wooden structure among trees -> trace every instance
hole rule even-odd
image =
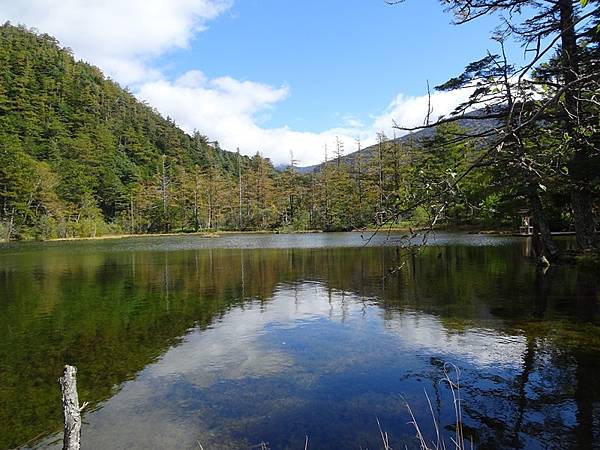
[[[533,226],[531,220],[531,212],[527,209],[519,210],[519,214],[521,215],[521,224],[518,234],[525,236],[533,236]]]

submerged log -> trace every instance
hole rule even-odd
[[[81,411],[79,405],[76,382],[76,377],[77,369],[73,366],[65,365],[63,376],[59,380],[62,391],[62,399],[64,419],[64,427],[63,450],[80,450],[81,421]]]

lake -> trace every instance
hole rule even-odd
[[[456,422],[452,393],[444,377],[459,381],[464,435],[480,449],[600,448],[600,354],[599,273],[586,267],[556,266],[544,272],[531,263],[529,242],[525,238],[438,233],[417,253],[398,248],[399,235],[382,233],[367,244],[359,233],[324,234],[145,237],[98,241],[3,244],[0,248],[0,448],[61,448],[62,411],[57,380],[65,363],[77,365],[80,402],[90,402],[83,415],[82,448],[87,449],[199,449],[247,449],[265,442],[271,449],[303,449],[306,435],[311,449],[382,448],[378,421],[394,449],[419,448],[408,405],[427,440],[435,440],[434,414],[449,449]]]

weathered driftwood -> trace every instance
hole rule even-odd
[[[63,376],[59,380],[62,391],[62,399],[64,419],[64,427],[63,450],[80,450],[81,416],[77,391],[76,380],[77,369],[73,366],[65,365]]]

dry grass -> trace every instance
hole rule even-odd
[[[455,436],[450,438],[450,443],[447,445],[440,431],[440,426],[439,417],[436,416],[429,396],[425,390],[425,396],[427,400],[435,431],[435,437],[431,439],[426,438],[422,432],[420,427],[409,404],[405,403],[411,418],[410,424],[415,428],[416,434],[421,450],[473,450],[473,443],[471,438],[469,444],[465,443],[465,439],[462,422],[462,401],[460,391],[460,369],[453,364],[444,363],[444,376],[441,381],[447,384],[452,394],[455,417]],[[387,434],[382,431],[378,419],[377,421],[382,439],[384,450],[393,450],[389,444],[389,438]]]

